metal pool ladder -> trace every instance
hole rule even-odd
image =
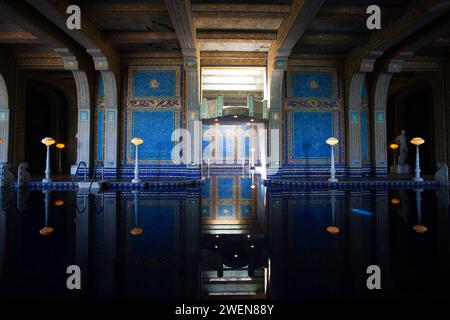
[[[87,166],[85,162],[84,161],[80,161],[77,166],[75,173],[70,186],[70,189],[72,189],[73,185],[74,184],[78,174],[80,167],[83,166],[84,168],[84,181],[87,181]]]

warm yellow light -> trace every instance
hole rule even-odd
[[[140,145],[145,141],[141,138],[136,137],[132,139],[131,138],[131,142],[136,146]]]
[[[255,148],[251,148],[251,152],[255,152],[256,149]]]
[[[391,202],[393,205],[397,205],[400,204],[400,200],[396,198],[392,198],[391,201]]]
[[[340,231],[338,227],[334,226],[330,226],[326,228],[327,232],[333,235],[335,235],[339,233]]]
[[[56,200],[54,204],[56,205],[54,206],[61,206],[65,203],[64,202],[63,200]]]
[[[56,144],[56,148],[61,149],[65,148],[65,145],[61,143],[57,143],[59,144]]]
[[[254,119],[250,119],[251,122],[254,122]]]
[[[51,227],[48,226],[41,228],[39,231],[40,234],[44,236],[47,236],[51,234],[52,232],[53,234],[54,229]]]
[[[251,189],[255,189],[256,187],[253,183],[251,186]]]
[[[333,146],[338,144],[339,142],[339,140],[338,139],[334,137],[331,137],[327,139],[326,142],[328,145]]]
[[[142,234],[143,233],[143,229],[139,227],[137,227],[133,228],[130,232],[130,234],[134,236],[138,236]]]
[[[413,138],[410,142],[415,145],[418,146],[423,145],[421,144],[425,143],[425,140],[419,137],[415,137],[417,138]]]
[[[0,144],[3,144],[3,140],[4,139],[0,138]]]
[[[392,150],[397,150],[399,147],[399,145],[394,143],[395,144],[391,144],[390,147]]]
[[[423,225],[419,224],[420,225],[414,225],[412,229],[417,233],[422,234],[426,232],[427,232],[428,228]]]
[[[238,118],[238,116],[236,115],[234,115],[234,118]]]
[[[53,145],[56,141],[52,138],[51,137],[47,137],[41,140],[41,141],[44,145],[49,146]]]

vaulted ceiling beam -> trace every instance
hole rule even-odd
[[[292,49],[300,38],[301,38],[320,9],[325,1],[326,0],[293,0],[289,14],[283,21],[277,33],[277,39],[270,49],[269,54],[269,58],[272,59],[281,55],[287,58],[290,54]]]
[[[131,32],[102,32],[102,39],[106,42],[114,44],[137,44],[154,43],[158,43],[170,41],[176,41],[177,37],[175,32],[167,32],[145,31],[135,31]]]
[[[381,30],[377,30],[373,32],[367,44],[353,49],[348,55],[346,59],[346,68],[349,73],[362,72],[372,72],[376,61],[385,52],[416,32],[432,21],[448,11],[450,7],[450,1],[446,0],[414,0],[412,4],[406,8],[404,15],[400,18],[384,26]]]
[[[95,68],[100,71],[105,70],[109,70],[114,71],[117,76],[120,72],[120,60],[114,48],[110,45],[102,40],[99,30],[87,19],[85,17],[81,19],[81,29],[69,30],[66,25],[67,16],[66,11],[70,3],[65,0],[26,0],[29,4],[55,24],[63,31],[83,47],[91,55],[94,60]]]

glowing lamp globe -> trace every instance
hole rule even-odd
[[[56,205],[54,206],[60,206],[64,205],[64,201],[62,200],[56,200],[54,204]]]
[[[3,144],[3,140],[4,139],[0,138],[0,144]]]
[[[256,187],[253,183],[250,188],[253,189],[257,188]]]
[[[339,233],[340,231],[338,227],[336,226],[328,226],[330,227],[326,227],[328,228],[326,229],[329,234],[335,235]]]
[[[54,229],[51,227],[48,226],[41,228],[39,231],[40,234],[44,236],[47,236],[53,233]]]
[[[425,143],[425,140],[419,137],[415,137],[417,138],[413,138],[410,142],[415,145],[418,146],[423,145],[421,144]]]
[[[44,145],[49,146],[53,145],[53,143],[54,145],[56,141],[52,138],[51,137],[47,137],[41,140],[41,141]]]
[[[60,150],[66,147],[65,146],[65,145],[61,143],[57,143],[59,144],[56,144],[56,148],[60,149]]]
[[[337,145],[339,142],[339,140],[338,139],[334,137],[331,137],[327,139],[326,142],[328,145],[333,146]]]
[[[400,200],[396,198],[392,198],[391,201],[391,202],[393,205],[397,205],[400,204]]]
[[[391,144],[390,147],[392,150],[397,150],[399,147],[399,145],[394,143],[395,144]]]
[[[136,138],[131,139],[131,142],[136,146],[140,145],[144,142],[142,138],[134,137]]]
[[[138,236],[142,234],[143,234],[143,229],[139,227],[137,227],[133,228],[130,232],[130,234],[134,236]]]

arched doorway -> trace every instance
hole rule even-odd
[[[45,147],[40,141],[45,137],[51,137],[55,139],[57,143],[61,142],[66,144],[68,127],[67,105],[67,101],[65,97],[61,92],[57,90],[33,81],[29,83],[26,89],[26,105],[25,128],[25,159],[29,165],[29,170],[32,175],[42,175],[44,171],[46,158]],[[58,168],[58,155],[53,145],[51,152],[51,162],[52,172],[56,172]],[[66,152],[62,152],[62,159],[63,169],[67,169],[65,164],[67,163]]]
[[[408,138],[408,141],[415,137],[421,137],[427,142],[422,145],[420,151],[421,169],[423,174],[434,174],[436,165],[435,152],[435,139],[434,134],[435,130],[434,117],[434,99],[432,86],[426,83],[421,83],[411,87],[399,90],[388,99],[387,118],[387,131],[389,144],[394,142],[396,137],[400,134],[401,130],[405,130]],[[411,173],[414,173],[415,161],[415,147],[410,144],[407,161],[411,168]],[[389,163],[393,163],[393,155],[391,151],[389,154]]]

